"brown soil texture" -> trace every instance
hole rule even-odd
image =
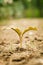
[[[32,20],[34,19],[29,20],[31,19],[27,20],[21,19],[23,20],[17,20],[19,21],[15,20],[12,20],[14,21],[9,23],[11,24],[6,24],[0,25],[0,65],[43,65],[43,23],[42,25],[43,21],[42,23],[43,20],[36,19]],[[38,31],[34,34],[36,35],[31,36],[32,38],[32,42],[29,36],[29,32],[25,33],[23,37],[23,39],[22,48],[18,47],[20,46],[20,40],[18,35],[17,34],[17,33],[10,29],[9,28],[13,27],[17,28],[17,27],[22,31],[28,27],[29,26],[37,27],[38,29]],[[24,21],[23,23],[21,22]],[[4,29],[5,27],[6,29]],[[16,23],[16,21],[17,21],[17,22]],[[31,21],[33,22],[30,22]],[[34,21],[35,21],[35,22],[34,23]],[[41,22],[40,23],[40,21],[41,21]],[[8,28],[9,29],[7,29],[7,28]]]

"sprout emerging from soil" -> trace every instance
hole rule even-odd
[[[12,28],[11,29],[15,31],[19,36],[20,40],[20,48],[22,48],[22,38],[25,33],[31,30],[37,31],[37,28],[36,27],[32,28],[34,27],[29,27],[22,32],[17,28],[16,29]]]

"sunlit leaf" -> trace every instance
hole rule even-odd
[[[16,29],[12,28],[10,29],[14,30],[19,36],[21,35],[21,31],[17,28]]]
[[[31,30],[37,31],[37,28],[36,27],[32,28],[34,27],[28,27],[27,30],[26,28],[22,34],[23,37],[23,34]]]
[[[14,30],[19,36],[20,40],[20,49],[22,46],[22,33],[17,27],[16,29],[12,28],[10,29]]]

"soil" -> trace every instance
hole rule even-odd
[[[43,65],[43,34],[42,33],[40,34],[38,30],[36,34],[35,32],[35,35],[31,37],[33,38],[32,41],[30,39],[28,34],[29,32],[26,33],[23,37],[23,39],[22,48],[18,47],[20,46],[20,41],[18,35],[17,36],[16,32],[12,31],[11,29],[5,30],[3,30],[4,27],[5,27],[5,28],[9,26],[9,27],[12,25],[8,26],[10,25],[6,25],[6,26],[0,26],[0,65]],[[25,22],[24,26],[27,26],[26,25],[26,23],[25,21],[24,24]],[[34,25],[37,27],[38,27],[38,25]],[[19,26],[17,25],[13,24],[16,26]],[[20,28],[22,29],[21,26]],[[27,27],[25,27],[23,27],[25,28]],[[14,22],[13,21],[13,23],[14,23]],[[17,24],[17,23],[16,22],[16,24]],[[36,24],[36,23],[35,22],[35,24]],[[32,25],[32,24],[31,23],[31,25]],[[22,25],[22,26],[23,26],[24,25]]]

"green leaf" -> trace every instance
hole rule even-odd
[[[12,28],[10,29],[14,30],[19,36],[20,40],[20,49],[22,46],[22,33],[17,27],[16,29]]]
[[[28,27],[27,30],[26,28],[22,34],[23,37],[23,34],[31,30],[37,31],[37,28],[36,27],[32,28],[34,27]]]
[[[19,36],[21,35],[21,31],[17,28],[16,29],[12,28],[10,29],[14,30]]]

